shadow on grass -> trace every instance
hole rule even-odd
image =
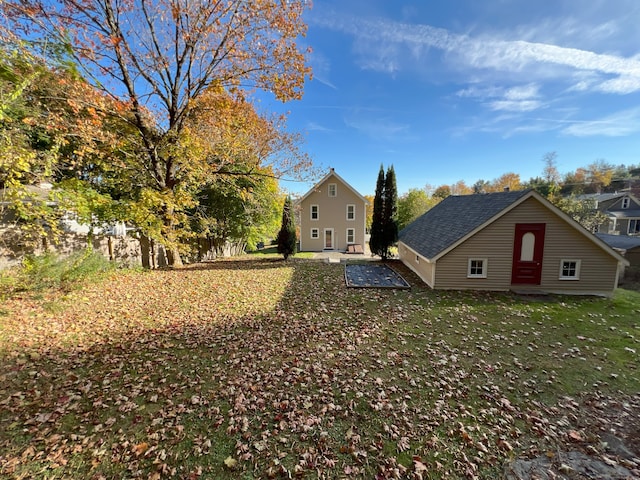
[[[298,464],[302,475],[323,468],[335,479],[348,467],[371,479],[388,456],[399,450],[385,429],[397,411],[429,413],[432,407],[457,409],[469,397],[486,411],[498,408],[483,388],[495,381],[506,391],[519,376],[540,374],[534,362],[531,371],[518,370],[516,376],[504,377],[501,372],[512,358],[506,340],[517,342],[518,351],[527,352],[531,328],[545,332],[517,297],[507,294],[432,291],[400,262],[388,262],[415,287],[410,291],[352,290],[344,286],[344,265],[301,260],[245,259],[205,263],[178,270],[138,273],[118,278],[68,299],[68,324],[64,324],[64,311],[48,317],[40,312],[25,316],[23,328],[3,326],[0,338],[8,351],[0,358],[0,475],[30,478],[141,478],[180,477],[239,478],[241,474],[260,476],[293,474]],[[47,343],[57,336],[56,326],[77,332],[79,340],[68,339],[66,346]],[[450,447],[472,459],[472,448],[454,438]],[[416,444],[438,433],[425,429],[410,433]],[[412,455],[432,456],[433,451],[412,449],[404,455],[410,468]],[[409,435],[410,423],[421,423],[418,415],[401,423]],[[557,337],[566,343],[572,329],[557,330]],[[365,463],[362,445],[381,449],[368,451]],[[162,295],[175,295],[175,299],[162,303]],[[477,381],[480,397],[470,384]],[[508,422],[509,429],[524,427]],[[137,304],[152,305],[138,311]],[[600,311],[608,304],[599,300]]]

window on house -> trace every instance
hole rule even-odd
[[[319,229],[317,228],[312,228],[311,231],[311,238],[314,239],[318,239],[319,237]]]
[[[563,258],[560,263],[560,273],[559,280],[578,280],[579,278],[580,269],[581,261],[573,259],[568,260]]]
[[[333,183],[328,185],[328,196],[331,197],[336,197],[337,195],[337,184]]]
[[[347,244],[354,244],[355,242],[355,229],[351,228],[348,228],[346,231],[346,238]]]
[[[629,207],[630,201],[629,197],[624,197],[622,200],[622,207],[623,209],[627,209]]]
[[[317,205],[311,205],[311,211],[310,209],[311,215],[311,220],[318,220],[319,218],[319,206]]]
[[[355,220],[355,205],[351,204],[349,204],[348,206],[347,204],[346,216],[347,220]]]
[[[488,262],[486,258],[470,258],[468,262],[468,271],[467,278],[487,278],[487,264]]]
[[[420,257],[417,255],[416,254],[415,261],[416,263],[420,263]]]
[[[629,220],[628,233],[632,235],[636,234],[640,234],[640,220],[638,219],[631,219],[633,220]]]

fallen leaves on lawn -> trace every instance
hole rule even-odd
[[[26,477],[45,470],[62,477],[197,478],[201,476],[236,478],[240,470],[257,477],[464,478],[479,478],[499,472],[504,461],[517,453],[534,454],[551,450],[559,442],[588,440],[578,416],[583,400],[558,396],[561,363],[581,365],[586,357],[604,372],[592,369],[599,382],[611,367],[589,336],[558,337],[543,320],[550,313],[545,305],[514,304],[510,297],[433,292],[425,288],[402,291],[346,290],[339,266],[312,262],[226,261],[184,270],[117,274],[104,283],[91,285],[64,298],[20,299],[9,302],[0,333],[3,368],[0,378],[0,473]],[[498,318],[486,318],[480,306],[490,304]],[[605,331],[617,340],[627,333],[623,328]],[[586,320],[609,327],[608,318],[592,317]],[[630,357],[628,365],[637,369],[638,357]]]

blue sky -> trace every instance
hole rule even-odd
[[[313,49],[310,60],[314,78],[306,86],[303,100],[282,105],[267,103],[267,109],[289,112],[289,129],[305,134],[305,150],[312,156],[315,165],[326,170],[331,167],[362,194],[373,194],[380,164],[395,166],[399,194],[430,184],[436,186],[463,180],[472,185],[478,179],[491,180],[507,172],[519,173],[523,181],[542,173],[544,155],[555,150],[561,174],[601,159],[616,164],[640,164],[640,1],[636,0],[460,0],[436,1],[346,0],[317,0],[305,16],[309,29],[302,44]],[[293,193],[306,193],[311,184],[282,182],[283,187]]]

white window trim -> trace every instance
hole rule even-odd
[[[315,239],[319,239],[320,237],[320,232],[319,228],[311,228],[310,231],[310,238]],[[315,236],[314,234],[315,232]]]
[[[319,205],[315,204],[311,204],[313,205],[310,205],[310,220],[315,221],[319,220]],[[314,207],[316,207],[316,217],[315,219],[313,215]]]
[[[640,224],[640,219],[632,219],[634,218],[630,219],[629,220],[627,224],[627,234],[631,235],[635,235],[636,234],[636,230],[631,228],[632,222],[635,222],[636,227],[635,227],[636,229],[639,222]]]
[[[331,183],[329,184],[328,185],[328,196],[331,197],[337,197],[337,184],[335,183]],[[332,186],[333,188],[333,195],[332,192]]]
[[[354,204],[347,204],[346,207],[346,220],[349,221],[355,221],[356,217],[356,205]],[[349,208],[352,207],[353,216],[350,219],[349,214]]]
[[[621,208],[623,209],[627,209],[629,207],[630,203],[630,198],[628,197],[624,197],[622,200]]]
[[[480,258],[474,257],[468,259],[467,278],[487,278],[488,264],[488,258]],[[471,266],[473,261],[478,262],[478,261],[482,262],[482,274],[471,274]]]
[[[351,244],[355,244],[355,228],[347,228],[346,231],[346,242],[348,245]],[[352,232],[352,236],[351,234],[352,239],[350,241],[349,238],[349,232]]]
[[[580,279],[581,261],[580,259],[561,259],[560,261],[559,280],[567,280],[571,281],[571,280],[575,281]],[[576,269],[575,276],[563,276],[563,267],[566,262],[576,262]]]

